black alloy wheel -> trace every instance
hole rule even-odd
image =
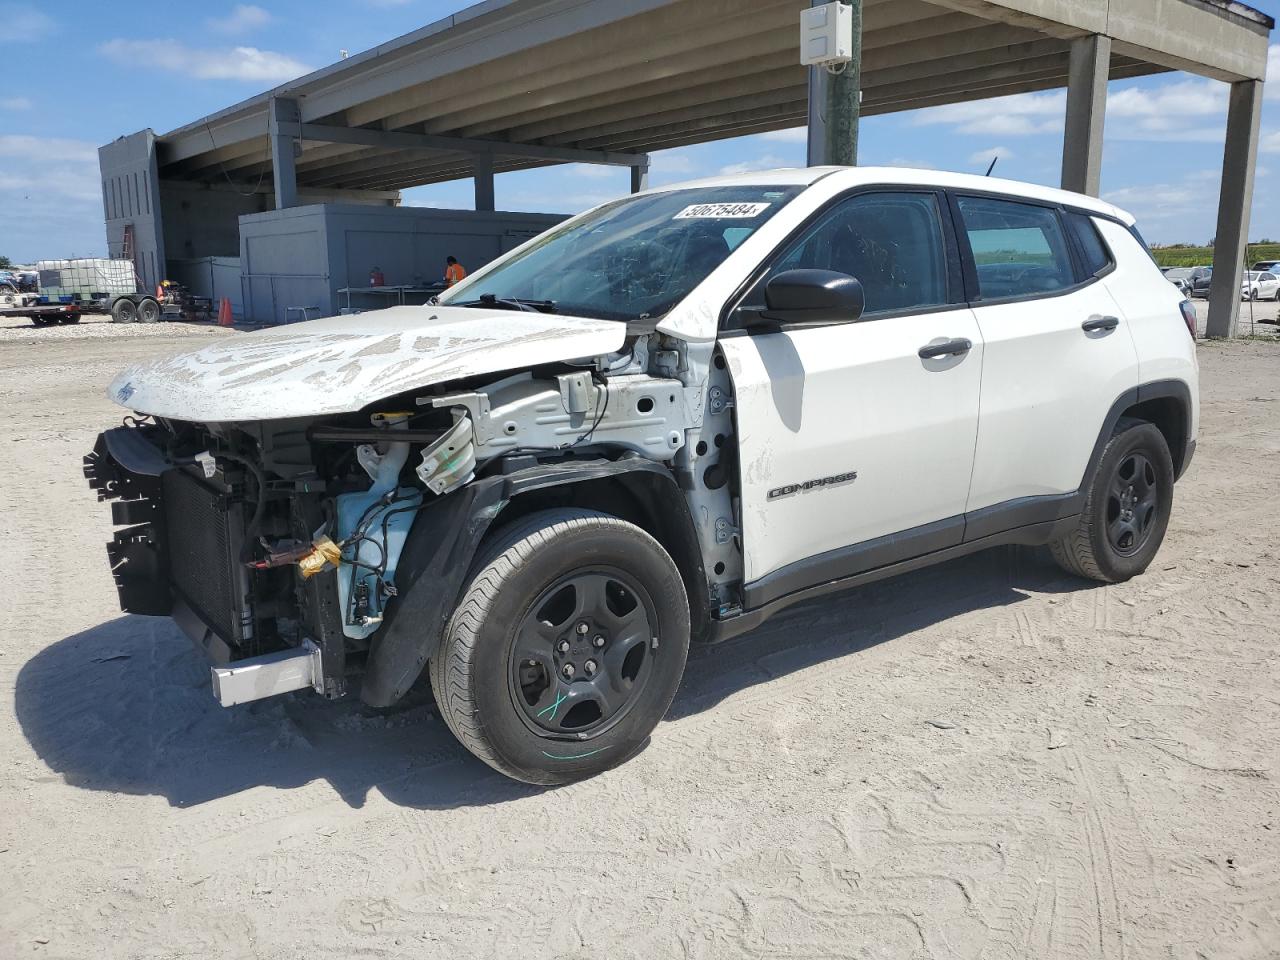
[[[543,591],[518,626],[508,661],[512,696],[530,729],[542,736],[561,738],[569,734],[579,741],[600,733],[622,718],[641,695],[661,651],[651,648],[656,618],[651,597],[632,577],[617,569],[595,569],[570,573]]]
[[[1144,546],[1152,531],[1159,507],[1159,487],[1156,468],[1143,452],[1133,452],[1118,462],[1109,489],[1106,509],[1107,537],[1111,546],[1120,557],[1131,557]]]

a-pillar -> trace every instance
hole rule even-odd
[[[297,206],[296,145],[298,141],[300,116],[297,101],[285,98],[270,98],[268,114],[268,136],[271,152],[276,210]]]
[[[1061,183],[1063,189],[1094,196],[1099,195],[1103,144],[1105,110],[1111,51],[1111,38],[1100,35],[1091,35],[1072,41],[1069,54],[1069,65]]]
[[[475,195],[475,211],[495,211],[494,158],[492,154],[475,154],[473,158],[473,171]]]
[[[1213,262],[1206,335],[1217,338],[1235,337],[1237,331],[1243,264],[1246,252],[1258,144],[1263,85],[1261,81],[1238,81],[1231,85]]]

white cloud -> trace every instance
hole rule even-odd
[[[8,44],[33,41],[58,33],[58,23],[35,6],[27,4],[3,3],[0,7],[0,24],[3,24]]]
[[[808,130],[807,125],[780,130],[767,132],[760,135],[761,140],[788,143],[808,143]]]
[[[285,54],[246,46],[230,48],[194,48],[172,39],[141,40],[115,39],[100,45],[100,52],[115,62],[132,67],[143,65],[200,79],[223,79],[264,82],[279,82],[311,72],[311,67]]]
[[[999,145],[976,151],[969,156],[968,161],[970,165],[986,167],[996,157],[1007,162],[1016,156],[1015,152],[1003,145]]]
[[[697,170],[698,164],[690,153],[677,149],[655,152],[651,157],[651,173],[663,175],[674,174],[690,174]]]
[[[206,20],[207,27],[214,32],[226,35],[240,35],[260,29],[273,19],[271,14],[261,7],[250,4],[237,4],[227,16],[222,18],[210,18]]]
[[[19,262],[74,255],[100,255],[106,249],[101,216],[103,209],[95,143],[65,138],[45,138],[21,134],[0,134],[0,235],[4,240],[4,253]]]
[[[771,154],[765,154],[758,157],[721,167],[719,173],[723,175],[731,175],[793,166],[794,164],[778,156]]]
[[[30,99],[24,96],[16,96],[12,97],[0,98],[0,109],[14,111],[23,111],[32,109],[34,105]]]
[[[1271,100],[1280,99],[1280,83],[1275,82],[1280,80],[1280,44],[1273,44],[1268,47],[1267,82],[1263,85],[1264,100]]]
[[[952,104],[921,110],[911,119],[914,126],[946,125],[955,127],[960,133],[1002,136],[1024,136],[1060,132],[1063,126],[1065,106],[1065,94],[1062,90],[1042,93],[1030,93],[973,102]]]
[[[562,169],[571,177],[581,177],[589,179],[608,179],[616,175],[620,168],[599,164],[574,164]]]

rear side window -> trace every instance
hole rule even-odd
[[[948,303],[947,258],[937,197],[934,193],[885,192],[861,194],[838,203],[810,225],[774,264],[743,303],[749,309],[764,308],[764,288],[770,278],[788,270],[804,268],[830,270],[851,276],[862,282],[865,298],[864,316],[938,307]]]
[[[1067,216],[1079,243],[1080,251],[1085,275],[1089,277],[1098,276],[1112,265],[1113,261],[1110,253],[1100,236],[1091,217],[1077,213],[1068,213]]]
[[[1054,208],[1008,200],[960,196],[958,203],[976,267],[980,299],[991,300],[1038,295],[1068,288],[1075,284],[1074,271],[1062,223]]]

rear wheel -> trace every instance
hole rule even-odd
[[[131,300],[126,298],[122,298],[115,301],[111,308],[111,313],[113,322],[120,323],[131,323],[137,320],[138,312],[136,304]]]
[[[155,300],[151,298],[144,298],[139,303],[137,307],[137,321],[144,323],[153,323],[158,321],[161,317],[161,309],[159,303]]]
[[[562,509],[535,513],[500,532],[482,553],[430,666],[430,680],[439,708],[452,732],[475,755],[505,775],[531,784],[556,785],[591,776],[625,761],[640,750],[671,703],[683,672],[690,636],[688,602],[678,568],[661,545],[640,528],[612,516],[587,510]]]
[[[1163,434],[1149,422],[1121,418],[1089,482],[1085,505],[1074,531],[1050,545],[1055,559],[1066,571],[1105,583],[1121,582],[1144,572],[1162,543],[1171,512],[1174,475],[1170,453]]]

